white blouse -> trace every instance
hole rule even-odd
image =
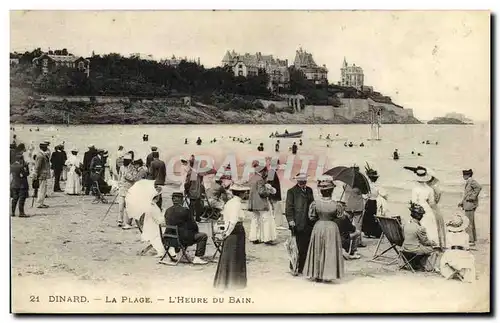
[[[222,209],[223,219],[226,222],[231,222],[235,223],[244,221],[245,217],[245,213],[243,209],[242,211],[241,204],[241,198],[237,196],[233,196],[224,206],[223,211]]]

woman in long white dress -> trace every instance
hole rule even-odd
[[[78,148],[73,148],[70,155],[65,163],[69,170],[67,176],[66,184],[65,189],[65,193],[71,195],[77,195],[81,193],[81,181],[79,171],[80,173],[80,164],[81,162],[78,156]]]
[[[141,237],[142,241],[150,243],[141,253],[143,255],[152,248],[156,251],[155,257],[162,257],[165,253],[165,249],[162,240],[161,234],[159,229],[161,224],[164,224],[165,221],[161,211],[156,204],[158,197],[161,193],[160,189],[158,193],[159,193],[151,203],[149,207],[144,214],[144,219]]]
[[[426,229],[428,237],[431,241],[439,242],[438,226],[434,212],[431,206],[435,204],[434,195],[434,190],[426,183],[431,180],[431,176],[430,176],[425,168],[419,166],[412,171],[414,171],[415,179],[417,182],[416,186],[413,188],[411,201],[422,206],[425,210],[425,214],[421,220],[420,219],[420,224]]]
[[[445,223],[444,218],[440,209],[439,204],[441,198],[442,192],[440,188],[439,180],[435,176],[433,170],[427,169],[428,172],[432,179],[427,183],[432,189],[434,193],[434,203],[430,205],[433,210],[435,218],[436,218],[439,238],[437,242],[441,248],[446,248],[447,245],[446,240],[446,234]]]

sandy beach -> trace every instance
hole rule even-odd
[[[369,247],[360,249],[361,259],[346,262],[346,277],[341,281],[328,284],[314,283],[303,277],[293,277],[288,272],[288,262],[283,243],[290,234],[287,230],[278,230],[278,245],[270,246],[247,244],[248,288],[242,291],[221,293],[211,287],[216,268],[215,262],[202,266],[180,264],[176,267],[157,264],[158,258],[136,255],[146,244],[140,241],[139,229],[122,230],[116,226],[118,206],[113,204],[110,214],[103,218],[110,204],[92,204],[93,196],[68,196],[63,193],[52,193],[46,201],[51,207],[47,209],[27,208],[31,218],[12,218],[12,257],[13,311],[17,313],[28,312],[175,313],[204,313],[237,312],[241,313],[326,312],[332,313],[355,312],[481,312],[489,310],[489,269],[490,241],[481,237],[489,236],[489,222],[479,222],[479,242],[474,253],[477,264],[477,280],[472,285],[454,280],[446,280],[437,274],[416,273],[371,262],[377,239],[364,239]],[[163,192],[164,208],[171,205],[170,193],[176,188],[172,184]],[[71,302],[52,302],[55,296],[70,296]],[[209,240],[206,256],[212,256],[215,249]],[[85,296],[83,303],[75,303],[74,296]],[[207,232],[208,227],[200,224],[200,230]],[[249,219],[244,226],[249,232]]]

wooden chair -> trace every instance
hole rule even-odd
[[[382,230],[382,234],[378,241],[377,246],[372,259],[370,261],[383,264],[384,265],[391,265],[397,262],[402,263],[399,267],[400,270],[405,267],[410,269],[413,273],[415,271],[411,263],[416,257],[416,255],[408,259],[402,249],[402,247],[404,240],[404,232],[400,217],[386,217],[376,216],[377,220],[378,220]],[[389,242],[390,246],[381,252],[379,253],[380,246],[384,238]],[[397,254],[393,257],[389,257],[385,254],[392,250]],[[390,260],[385,262],[377,259],[384,258]]]
[[[180,240],[177,226],[165,225],[165,230],[163,233],[160,225],[159,227],[160,233],[162,237],[162,241],[165,248],[165,253],[160,260],[161,263],[167,255],[173,263],[171,264],[176,266],[184,257],[189,263],[192,263],[192,259],[189,256],[187,252],[187,247],[182,244]],[[181,251],[181,256],[176,259],[168,252],[169,248],[174,248]]]

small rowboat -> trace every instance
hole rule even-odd
[[[291,133],[286,133],[275,135],[274,134],[270,137],[279,138],[300,138],[302,137],[303,131],[300,131]]]

